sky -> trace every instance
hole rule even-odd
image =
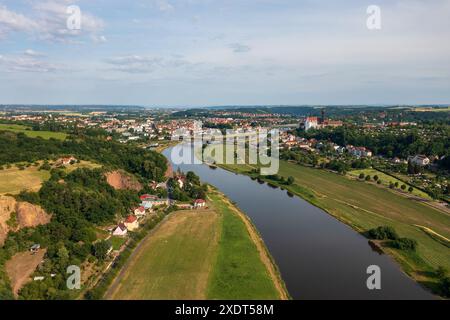
[[[450,104],[450,0],[174,0],[0,0],[0,104],[96,104],[162,106],[253,105],[302,105],[311,104],[330,105],[355,104]],[[380,29],[367,28],[367,20],[373,17],[366,9],[375,4],[380,10]],[[80,30],[69,29],[66,23],[75,21],[67,8],[74,5],[81,10]]]

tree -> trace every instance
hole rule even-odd
[[[399,185],[399,183],[397,180],[394,184],[394,185],[397,189]]]
[[[359,175],[359,179],[361,179],[361,180],[365,178],[365,177],[364,173],[360,173]]]
[[[378,181],[379,178],[378,175],[376,175],[373,177],[375,181]]]
[[[366,181],[370,181],[371,179],[370,175],[367,175],[365,178]]]
[[[287,184],[290,185],[292,185],[293,184],[295,180],[293,176],[289,176],[287,180]]]
[[[392,246],[397,249],[407,251],[416,251],[417,245],[417,241],[413,239],[405,238],[400,238],[393,241],[392,242]]]
[[[108,252],[111,247],[111,245],[109,241],[103,240],[101,241],[99,241],[93,244],[92,248],[92,252],[95,257],[100,260],[102,260],[106,259]]]
[[[404,184],[402,184],[401,187],[402,190],[405,190],[407,186]]]
[[[382,180],[380,179],[378,179],[377,182],[377,184],[380,184],[378,185],[382,184]]]
[[[414,189],[413,188],[411,185],[408,189],[408,192],[412,193]]]
[[[392,189],[394,189],[395,186],[393,182],[390,182],[389,184],[389,188]]]

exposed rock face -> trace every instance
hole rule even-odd
[[[3,196],[0,199],[0,245],[3,245],[9,231],[12,230],[18,230],[27,227],[34,227],[40,225],[50,223],[51,216],[44,211],[41,207],[25,202],[17,202],[15,198]],[[10,219],[12,213],[16,213],[16,226],[12,226],[7,223]]]
[[[113,171],[106,174],[106,178],[109,185],[111,185],[114,189],[119,190],[127,189],[130,190],[140,191],[142,188],[142,186],[135,178],[128,174],[124,172],[120,171]]]
[[[10,218],[12,212],[14,212],[16,206],[16,202],[15,198],[11,197],[2,197],[4,196],[0,197],[0,245],[4,245],[3,244],[7,236],[8,230],[9,232],[9,227],[7,224],[7,222]]]
[[[49,223],[51,218],[51,216],[44,211],[41,207],[25,202],[19,202],[16,206],[17,219],[19,226],[19,228],[32,227]]]

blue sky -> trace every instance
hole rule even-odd
[[[450,103],[450,0],[360,0],[356,1],[270,0],[70,0],[0,0],[0,104],[19,103],[52,104],[127,104],[153,106],[179,106],[281,104],[419,104]],[[66,26],[68,5],[78,5],[82,13],[81,31],[69,31]],[[381,10],[381,30],[369,30],[366,26],[368,5],[378,5]]]

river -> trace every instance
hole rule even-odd
[[[205,182],[215,186],[233,201],[249,216],[259,232],[280,270],[283,279],[291,296],[295,299],[434,299],[433,295],[403,273],[390,256],[379,253],[371,248],[366,238],[320,209],[300,198],[289,196],[285,190],[271,188],[266,184],[261,184],[243,175],[238,175],[219,168],[213,169],[203,164],[191,165],[173,165],[175,171],[179,167],[184,172],[193,171]],[[366,268],[371,265],[378,265],[381,270],[381,290],[368,290],[366,283],[368,276]],[[170,160],[171,148],[164,151],[164,155]]]

